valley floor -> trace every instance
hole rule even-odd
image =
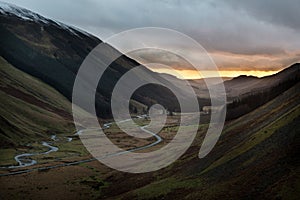
[[[2,199],[14,199],[18,198],[37,199],[51,199],[64,197],[64,199],[167,199],[230,199],[234,198],[241,199],[297,199],[299,195],[299,147],[300,119],[300,99],[299,84],[287,91],[287,92],[252,112],[240,118],[226,123],[221,138],[211,153],[203,159],[198,159],[198,151],[207,128],[206,124],[200,125],[198,135],[192,146],[188,150],[179,160],[164,169],[154,172],[142,174],[132,174],[115,171],[103,165],[97,161],[93,161],[76,165],[46,170],[39,170],[24,174],[0,177],[1,186],[0,190]],[[176,134],[177,127],[173,125],[176,120],[174,120],[172,126],[164,129],[160,135],[167,141],[173,138],[171,133]],[[86,154],[68,161],[91,157]],[[106,133],[118,132],[113,126]]]

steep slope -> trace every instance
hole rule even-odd
[[[1,38],[0,43],[0,52],[3,58],[16,67],[29,74],[42,80],[55,88],[71,101],[72,90],[75,77],[78,69],[84,59],[91,50],[101,42],[98,38],[77,29],[43,17],[28,10],[10,4],[0,3],[0,34]],[[110,117],[110,97],[115,84],[123,74],[139,64],[133,60],[123,55],[108,44],[102,50],[99,56],[104,60],[116,54],[120,57],[111,64],[102,78],[97,91],[97,99],[96,106],[101,117]],[[158,102],[173,110],[178,107],[178,103],[174,100],[174,96],[169,90],[164,87],[153,85],[148,85],[143,87],[133,95],[133,99],[141,103],[148,105]],[[170,85],[170,82],[161,77],[156,73],[144,68],[144,72],[151,78]],[[184,97],[188,97],[185,91],[181,91]],[[137,76],[137,79],[143,80],[143,77]]]
[[[1,77],[0,82],[0,100],[1,126],[0,130],[1,144],[1,148],[14,147],[27,144],[29,141],[31,142],[50,137],[51,134],[55,134],[70,133],[74,132],[74,127],[72,123],[71,104],[67,99],[55,90],[39,80],[15,68],[0,56],[0,73]]]

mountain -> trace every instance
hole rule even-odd
[[[0,35],[2,39],[0,41],[0,52],[2,57],[9,63],[15,67],[39,79],[53,87],[71,101],[73,85],[77,72],[82,62],[92,49],[103,41],[90,34],[78,29],[47,18],[23,8],[18,7],[10,4],[0,3]],[[111,118],[110,101],[112,91],[115,85],[122,75],[140,64],[132,59],[122,54],[108,44],[105,44],[105,48],[102,49],[100,57],[105,60],[111,58],[114,54],[120,57],[113,62],[104,74],[99,83],[96,95],[96,106],[99,118]],[[290,74],[293,76],[293,70],[288,70],[276,75],[264,78],[246,77],[235,78],[224,82],[227,92],[228,100],[231,101],[237,96],[251,92],[261,90],[276,85],[279,81],[287,78]],[[173,93],[165,87],[151,84],[141,87],[133,94],[132,99],[142,105],[149,106],[155,103],[159,103],[165,106],[168,110],[175,111],[179,111],[180,107]],[[185,82],[175,77],[170,76],[153,72],[144,67],[144,74],[135,77],[142,81],[146,76],[150,79],[163,83],[168,86],[176,87],[182,97],[187,103],[192,94],[184,89]],[[203,80],[189,80],[190,83],[198,97],[200,108],[210,105],[209,93]],[[144,110],[134,108],[136,104],[129,106],[134,110]],[[87,79],[86,83],[88,88],[89,83]]]
[[[197,95],[203,99],[199,101],[201,105],[208,107],[210,106],[210,101],[209,103],[210,95],[208,89],[204,81],[208,79],[215,82],[215,84],[224,84],[228,103],[227,104],[227,109],[226,120],[231,120],[237,118],[246,114],[250,112],[281,94],[299,82],[300,82],[300,63],[295,63],[281,71],[276,74],[260,78],[253,76],[249,76],[243,75],[233,78],[210,78],[194,80],[187,80],[188,84],[185,80],[179,80],[174,76],[169,75],[165,74],[161,74],[164,78],[176,84],[179,88],[189,84],[191,85]],[[220,80],[224,81],[220,83]]]
[[[276,74],[275,74],[268,76],[259,78],[254,76],[247,76],[243,75],[224,82],[227,94],[227,97],[231,98],[234,97],[246,94],[247,93],[253,93],[264,90],[268,89],[288,80],[290,80],[299,79],[300,75],[300,63],[296,63],[292,65],[281,71]]]
[[[229,102],[227,105],[227,112],[226,119],[229,120],[242,116],[245,114],[250,112],[275,98],[276,97],[295,85],[300,82],[300,64],[296,63],[289,67],[274,75],[261,78],[253,77],[241,76],[233,79],[229,81],[225,81],[225,85],[227,93],[227,98]]]
[[[159,199],[298,199],[300,195],[299,186],[300,100],[299,64],[292,65],[278,74],[264,78],[248,77],[242,76],[224,82],[231,99],[228,105],[228,115],[238,113],[227,121],[220,138],[211,152],[203,159],[197,158],[209,123],[200,123],[197,136],[189,149],[176,162],[158,171],[139,174],[124,173],[107,167],[92,158],[76,135],[71,112],[70,89],[79,66],[87,53],[101,41],[87,33],[48,19],[24,9],[1,3],[0,48],[0,126],[0,199]],[[104,89],[98,91],[98,104],[108,105],[110,89],[120,76],[138,64],[134,60],[122,55],[108,70],[109,76],[104,76]],[[161,88],[151,86],[142,88],[136,94],[132,105],[141,107],[154,101],[166,103],[173,99],[169,91]],[[170,141],[179,128],[178,123],[179,118],[175,115],[170,117],[168,124],[159,134],[163,139],[162,143],[150,150],[161,147]],[[154,79],[170,84],[174,82],[183,95],[189,95],[180,90],[186,83],[172,76],[154,73],[145,68],[144,72]],[[112,125],[105,134],[116,144],[125,140],[126,147],[130,147],[133,138],[121,134],[116,126]],[[20,168],[7,168],[18,164],[13,157],[26,153],[37,153],[33,156],[25,156],[25,160],[37,159],[37,165]],[[203,80],[190,81],[198,94],[205,95],[205,87]],[[43,154],[49,149],[42,145],[44,141],[58,148],[57,152]],[[103,50],[103,56],[110,56],[118,51],[107,44],[107,48]],[[84,118],[87,114],[82,110],[82,114]],[[142,126],[148,122],[140,121]],[[101,113],[108,107],[103,106]]]
[[[0,103],[0,146],[1,144],[0,155],[1,165],[10,164],[17,152],[24,151],[30,151],[31,148],[37,147],[37,143],[43,140],[48,140],[51,135],[62,134],[70,135],[75,132],[75,128],[73,124],[70,102],[62,95],[50,86],[35,78],[17,69],[10,64],[2,57],[0,57]]]
[[[26,9],[4,3],[0,3],[0,29],[1,43],[0,52],[2,57],[13,66],[39,79],[53,87],[61,93],[67,98],[71,100],[73,85],[77,72],[82,62],[92,49],[102,42],[102,41],[92,35],[78,29],[41,16]],[[96,105],[99,117],[106,118],[111,117],[110,106],[110,98],[114,86],[122,75],[140,64],[119,52],[107,43],[98,56],[105,60],[117,54],[119,58],[113,62],[105,72],[98,86],[96,97]],[[133,96],[134,100],[148,106],[154,103],[160,103],[170,110],[179,110],[179,106],[172,92],[165,87],[151,84],[141,87]],[[173,85],[158,74],[151,71],[144,67],[143,70],[148,78],[161,82],[167,85]],[[185,91],[178,88],[179,93],[188,101],[188,96]],[[137,75],[137,79],[143,80],[144,77]],[[88,86],[88,79],[86,83]]]

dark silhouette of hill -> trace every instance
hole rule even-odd
[[[240,83],[243,84],[245,83],[251,85],[247,89],[250,92],[243,93],[233,98],[232,102],[229,103],[227,107],[227,121],[232,119],[237,118],[251,111],[268,102],[289,89],[295,85],[300,82],[300,64],[296,63],[289,67],[274,75],[261,78],[240,76],[229,81],[224,84],[228,87],[237,87]],[[249,81],[252,83],[250,84]]]
[[[278,84],[287,80],[291,80],[298,77],[299,75],[299,63],[296,63],[292,65],[275,74],[272,75],[259,78],[254,76],[248,76],[242,75],[237,77],[230,80],[224,81],[224,83],[227,93],[228,99],[232,98],[248,93],[252,93],[270,88]]]

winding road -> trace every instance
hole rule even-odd
[[[45,152],[39,153],[26,153],[15,156],[15,160],[20,164],[16,166],[12,166],[6,167],[10,169],[15,168],[21,168],[31,166],[37,164],[37,161],[32,159],[28,159],[28,157],[37,155],[48,154],[59,150],[58,147],[53,146],[46,142],[42,142],[43,147],[44,146],[49,147],[49,150]],[[3,174],[0,174],[0,176],[5,176],[21,174],[39,170],[45,170],[74,165],[77,165],[83,163],[90,162],[96,160],[95,158],[91,158],[91,159],[82,160],[73,162],[54,165],[42,167],[33,168],[29,169],[16,171]],[[149,148],[154,146],[158,144],[162,141],[162,138],[158,135],[146,129],[148,125],[140,127],[143,131],[150,134],[156,138],[156,141],[150,144],[144,146],[138,147],[128,150],[112,154],[109,154],[104,157],[105,158],[120,155],[132,152]],[[86,131],[90,130],[88,129],[84,129],[75,133],[75,135],[79,135]],[[113,124],[111,123],[107,123],[103,125],[104,129],[111,128],[109,127]],[[51,139],[55,141],[57,140],[56,135],[51,135]],[[127,119],[125,120],[118,122],[120,123],[125,122],[130,120],[131,119]],[[144,114],[141,116],[137,116],[137,118],[145,118]],[[68,142],[72,142],[72,138],[67,138]]]

